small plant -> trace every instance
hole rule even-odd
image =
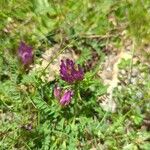
[[[75,88],[79,83],[79,81],[82,81],[84,77],[84,72],[82,68],[78,64],[78,68],[73,61],[74,60],[67,59],[64,61],[65,60],[61,60],[60,71],[60,75],[62,80],[67,81],[65,82],[69,84],[70,85],[71,83],[71,88],[73,89],[69,90],[65,90],[65,91],[61,88],[56,85],[54,89],[54,93],[55,99],[56,97],[59,101],[61,105],[65,105],[65,106],[69,104],[71,101],[73,94],[74,96],[74,91],[75,93],[77,92]]]

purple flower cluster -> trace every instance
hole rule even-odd
[[[26,43],[22,42],[21,42],[18,50],[18,54],[21,61],[24,66],[27,66],[31,64],[33,60],[33,58],[32,47],[28,46]]]
[[[84,76],[84,72],[80,65],[76,66],[74,62],[72,60],[68,59],[65,60],[67,61],[61,60],[60,71],[61,78],[65,81],[71,84],[77,82],[75,81],[79,81],[83,80]]]
[[[60,88],[61,87],[55,86],[54,91],[54,95],[56,99],[58,99],[61,105],[64,106],[68,105],[71,101],[73,95],[73,91],[72,90],[68,90],[64,91]]]

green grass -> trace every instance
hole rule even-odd
[[[147,44],[149,40],[149,0],[144,1],[140,0],[133,1],[117,0],[80,0],[76,1],[72,0],[21,0],[0,0],[0,16],[1,20],[0,27],[0,118],[0,150],[9,150],[13,149],[30,150],[44,150],[55,149],[74,150],[78,149],[88,150],[93,148],[103,150],[136,150],[140,149],[144,150],[148,150],[150,146],[149,142],[150,138],[149,129],[150,90],[149,61],[145,64],[140,60],[132,64],[132,68],[139,70],[138,79],[134,84],[129,82],[125,84],[120,81],[126,81],[127,75],[119,76],[121,88],[116,87],[113,93],[113,97],[117,105],[116,112],[113,113],[104,111],[99,104],[98,97],[106,94],[107,87],[102,82],[97,75],[99,68],[106,58],[107,45],[112,45],[122,50],[123,41],[122,32],[126,32],[128,37],[134,42],[136,48],[135,53],[146,43]],[[60,45],[60,49],[59,54],[70,47],[81,54],[77,62],[82,65],[88,60],[92,58],[92,53],[97,52],[100,58],[94,67],[87,72],[84,79],[78,86],[74,85],[70,86],[75,89],[75,95],[70,105],[63,108],[59,105],[53,94],[53,89],[56,81],[47,82],[43,82],[40,77],[45,74],[46,68],[40,72],[25,72],[22,67],[18,59],[17,52],[19,44],[22,39],[34,48],[34,63],[38,64],[42,54],[47,50],[56,44]],[[122,60],[118,66],[120,70],[124,70],[128,73],[130,69],[131,60]],[[56,78],[62,87],[68,88],[68,84],[61,80],[58,74]],[[148,53],[142,55],[142,57],[147,57]],[[57,55],[52,58],[51,63]],[[111,53],[112,49],[107,53]]]

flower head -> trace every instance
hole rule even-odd
[[[69,83],[75,83],[77,81],[83,80],[84,74],[84,72],[80,65],[76,66],[74,62],[72,60],[68,59],[65,60],[67,61],[61,60],[60,70],[60,74],[62,79]]]
[[[28,46],[26,43],[22,42],[21,41],[18,51],[19,58],[21,59],[22,64],[26,66],[31,64],[33,60],[33,58],[32,47]]]
[[[69,90],[63,91],[60,87],[56,86],[54,88],[54,96],[58,101],[59,99],[59,103],[63,106],[64,106],[68,105],[71,101],[73,95],[73,91],[71,90]]]
[[[64,106],[68,105],[71,101],[73,95],[73,91],[69,90],[67,90],[67,92],[66,90],[60,100],[60,104]]]

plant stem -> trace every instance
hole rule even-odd
[[[37,124],[40,128],[40,111],[38,111],[38,117]]]
[[[80,93],[79,86],[77,89],[77,92],[79,100],[82,100]]]
[[[128,76],[128,80],[131,81],[132,72],[133,64],[133,59],[135,51],[135,43],[133,39],[133,41],[132,54],[132,56],[130,66],[130,70]]]

